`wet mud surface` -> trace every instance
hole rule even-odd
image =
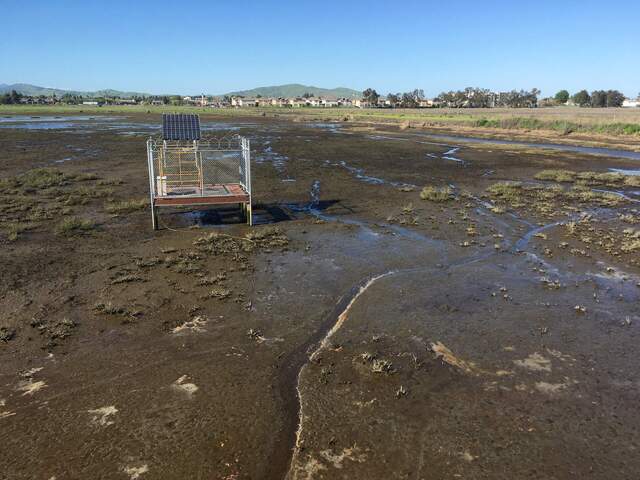
[[[472,143],[399,129],[331,123],[298,123],[256,118],[225,123],[203,118],[204,128],[216,135],[240,133],[251,138],[256,227],[245,227],[235,209],[160,210],[161,231],[150,230],[144,143],[158,119],[142,115],[118,118],[1,119],[0,220],[0,429],[2,478],[209,479],[450,478],[633,479],[640,470],[639,361],[636,354],[640,321],[640,185],[626,177],[600,174],[638,169],[637,160],[612,155],[536,148],[530,145]]]

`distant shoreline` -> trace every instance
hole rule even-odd
[[[314,121],[341,122],[371,128],[378,126],[396,127],[402,130],[414,129],[489,139],[541,141],[599,147],[607,147],[640,152],[640,108],[587,108],[559,107],[528,109],[507,108],[469,109],[434,108],[426,109],[400,109],[318,108],[311,107],[293,108],[271,107],[218,108],[187,106],[157,106],[137,105],[133,106],[41,105],[0,105],[0,116],[19,115],[57,115],[76,114],[105,115],[117,114],[126,115],[158,115],[163,112],[184,112],[197,113],[205,117],[239,117],[256,118],[265,117],[297,122]]]

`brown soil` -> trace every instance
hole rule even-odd
[[[639,324],[640,249],[632,248],[640,214],[633,187],[591,186],[589,190],[623,190],[627,199],[572,194],[569,186],[534,180],[543,168],[604,172],[608,167],[637,168],[633,161],[571,153],[465,145],[451,154],[454,144],[408,136],[395,129],[316,125],[250,118],[219,126],[251,137],[257,226],[246,227],[232,208],[209,211],[160,210],[161,231],[150,230],[144,134],[124,135],[96,121],[92,128],[40,130],[0,129],[2,144],[0,182],[0,366],[0,471],[5,479],[98,478],[149,479],[465,478],[632,479],[640,469],[639,360],[635,354]],[[450,188],[452,198],[437,202],[419,198],[425,185]],[[121,120],[142,131],[159,119],[142,115]],[[502,196],[486,189],[504,180],[523,183]]]

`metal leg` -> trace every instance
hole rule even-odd
[[[157,218],[153,201],[151,203],[151,208],[152,224],[153,230],[157,230]]]
[[[251,203],[246,204],[246,205],[248,213],[247,218],[247,222],[249,226],[252,226],[252,207]]]

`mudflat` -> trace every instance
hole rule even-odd
[[[640,383],[637,347],[640,324],[640,181],[638,160],[616,156],[616,151],[565,151],[518,144],[478,143],[434,136],[428,129],[346,122],[291,121],[267,117],[201,118],[208,135],[242,134],[251,140],[256,227],[246,227],[234,207],[204,210],[160,209],[160,231],[151,230],[144,140],[158,131],[158,116],[142,114],[6,118],[0,123],[0,271],[0,471],[4,479],[64,478],[183,479],[462,478],[633,479],[640,470]]]

